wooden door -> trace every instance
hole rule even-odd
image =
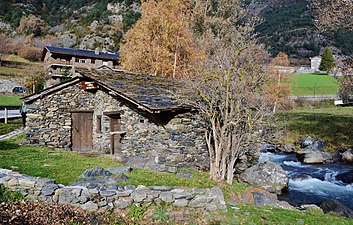
[[[111,154],[120,153],[121,153],[121,135],[120,130],[121,132],[121,126],[120,115],[115,115],[117,116],[111,116],[110,119],[110,129],[111,133],[110,140],[110,148]]]
[[[93,139],[92,135],[93,127],[93,113],[87,112],[80,112],[78,113],[72,113],[72,150],[77,151],[91,151],[93,146]]]

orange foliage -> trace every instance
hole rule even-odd
[[[125,70],[136,73],[152,74],[158,76],[163,76],[176,78],[181,77],[187,77],[193,74],[194,66],[204,55],[200,50],[198,50],[192,39],[192,35],[189,28],[190,26],[191,14],[189,5],[180,0],[163,0],[157,1],[153,0],[149,0],[141,4],[142,16],[133,28],[128,31],[125,37],[125,43],[121,46],[122,60],[122,66]]]
[[[268,68],[269,74],[269,84],[265,90],[269,96],[269,100],[274,103],[273,112],[276,112],[277,109],[282,109],[288,107],[288,96],[290,93],[290,86],[287,67],[288,67],[290,63],[288,57],[284,52],[280,52],[271,62]]]
[[[30,14],[28,17],[24,16],[21,18],[18,30],[21,33],[32,34],[35,36],[40,36],[47,32],[49,29],[49,27],[47,23],[43,20],[39,18],[34,15]]]

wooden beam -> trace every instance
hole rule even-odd
[[[64,112],[73,113],[92,113],[95,111],[93,110],[67,110]]]
[[[124,113],[124,111],[122,110],[118,110],[120,111],[111,111],[103,112],[103,115],[108,116],[112,116],[123,115]]]

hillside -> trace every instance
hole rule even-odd
[[[41,40],[36,42],[45,42],[41,45],[49,44],[58,45],[64,47],[71,47],[87,49],[103,48],[118,49],[120,41],[124,32],[132,26],[140,16],[139,9],[140,0],[27,0],[6,0],[0,2],[0,30],[12,36],[19,34],[32,35],[35,37],[43,39],[43,35],[53,35],[55,40]]]
[[[43,34],[53,34],[56,38],[52,44],[68,47],[77,47],[87,49],[93,49],[97,47],[104,47],[118,50],[121,39],[124,33],[137,21],[140,16],[139,8],[141,0],[1,0],[0,5],[0,31],[13,35],[17,33],[32,34],[36,36],[43,36]],[[286,52],[291,58],[308,58],[320,54],[321,48],[329,46],[335,55],[353,55],[353,33],[345,31],[334,31],[329,33],[321,34],[315,29],[313,16],[307,0],[246,0],[245,3],[249,5],[252,14],[256,14],[262,17],[262,21],[256,28],[260,42],[268,46],[270,53],[274,55],[281,51]],[[34,29],[29,22],[22,24],[21,19],[24,15],[28,21],[36,21],[41,24],[41,31]],[[31,13],[37,18],[29,18]]]

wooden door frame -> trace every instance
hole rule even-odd
[[[71,150],[79,151],[81,152],[88,151],[92,151],[93,149],[93,110],[70,110],[70,115],[72,123],[71,126]],[[75,122],[80,122],[78,121],[73,119],[73,114],[90,114],[91,122],[89,126],[88,124],[88,130],[86,126],[85,128],[81,130],[86,133],[89,133],[88,138],[86,141],[88,140],[89,146],[85,146],[83,150],[82,146],[80,149],[74,149],[75,144],[77,144],[77,142],[75,142],[74,137]],[[82,128],[82,125],[79,127]],[[82,133],[79,134],[82,135]],[[82,138],[81,135],[80,138]],[[80,145],[81,146],[81,142]]]
[[[119,143],[121,140],[121,134],[119,133],[121,128],[121,115],[119,114],[116,114],[109,116],[110,120],[110,151],[113,156],[117,151],[121,150],[121,146],[115,146],[116,138],[119,138]],[[119,130],[115,130],[114,128],[114,124],[118,119],[119,121]]]

